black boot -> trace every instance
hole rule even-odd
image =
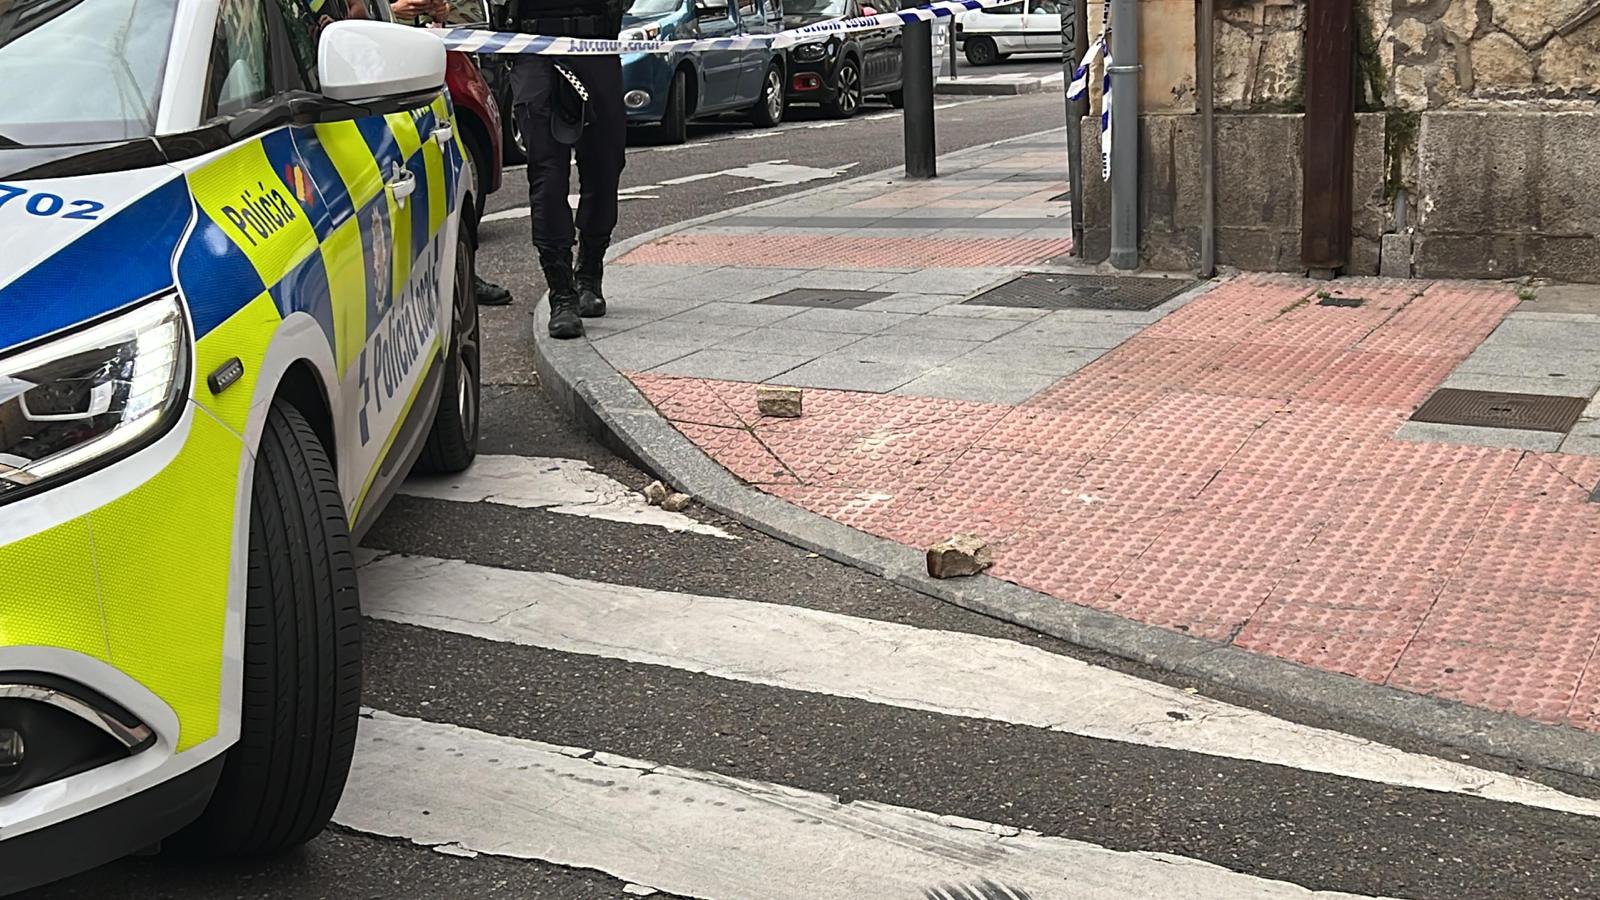
[[[586,318],[604,317],[607,309],[602,287],[605,254],[609,243],[609,237],[595,239],[586,236],[580,239],[576,272],[576,281],[579,294],[579,314]]]
[[[512,293],[506,288],[475,275],[474,291],[477,304],[481,306],[502,306],[509,305],[513,299]]]
[[[551,337],[559,339],[573,339],[584,336],[584,327],[578,311],[579,298],[575,285],[570,250],[556,251],[539,248],[540,263],[549,289],[550,312],[549,333]]]

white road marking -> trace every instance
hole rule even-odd
[[[834,797],[781,785],[747,780],[375,712],[361,721],[353,770],[334,821],[356,831],[410,840],[414,844],[599,870],[629,883],[692,897],[779,900],[923,900],[931,887],[993,883],[1040,898],[1069,896],[1077,900],[1217,900],[1350,897],[1237,873],[1212,864],[1168,854],[1114,851],[1087,843],[1004,826],[868,801],[841,803]]]
[[[838,177],[856,166],[856,161],[825,168],[791,164],[784,159],[755,163],[724,171],[720,174],[763,181],[767,183],[733,190],[732,194],[766,189],[773,187],[799,184]]]
[[[960,716],[1009,722],[1110,741],[1265,763],[1372,782],[1470,796],[1588,816],[1600,816],[1600,801],[1567,794],[1528,780],[1399,749],[1338,732],[1310,727],[1010,641],[857,618],[794,606],[674,593],[420,557],[386,556],[361,568],[364,611],[377,618],[547,649],[659,665],[736,680]]]
[[[679,513],[674,513],[650,506],[638,492],[594,470],[586,462],[571,459],[480,454],[470,469],[455,476],[433,477],[419,476],[406,480],[399,492],[411,496],[465,502],[487,502],[515,507],[546,509],[550,512],[661,528],[676,532],[690,532],[732,540],[732,534]]]

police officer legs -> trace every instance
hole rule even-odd
[[[627,158],[627,113],[622,107],[622,61],[614,56],[521,56],[512,67],[512,91],[528,149],[528,204],[533,210],[533,243],[550,292],[550,337],[582,338],[585,317],[605,316],[605,294],[602,286],[606,253],[616,221],[616,193]],[[569,90],[558,64],[576,77],[589,95],[584,123],[575,144],[564,144],[552,128],[558,91]],[[601,37],[594,34],[564,34],[573,30],[592,30],[583,23],[598,18],[607,37],[614,38],[621,27],[621,13],[607,14],[603,5],[600,13],[590,16],[531,18],[518,22],[525,32],[563,37]],[[574,230],[573,211],[568,203],[574,150],[578,156],[578,219]],[[573,267],[573,244],[578,245],[578,266]],[[578,4],[585,0],[556,0]]]

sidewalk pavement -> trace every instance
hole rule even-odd
[[[1059,70],[1041,75],[1031,72],[1004,72],[977,74],[958,73],[957,77],[943,76],[936,80],[935,94],[966,95],[1012,95],[1041,92],[1059,92],[1065,90],[1065,74]]]
[[[1024,271],[1074,271],[1051,262],[1070,248],[1063,191],[1059,134],[1020,139],[942,162],[939,180],[860,179],[662,236],[625,252],[607,276],[614,313],[590,324],[592,346],[692,442],[751,487],[856,529],[918,549],[962,531],[983,537],[995,550],[994,578],[1126,619],[1377,685],[1590,732],[1600,731],[1600,511],[1589,495],[1600,479],[1600,404],[1591,403],[1571,435],[1408,423],[1412,411],[1440,385],[1593,396],[1600,382],[1600,307],[1581,295],[1544,308],[1500,284],[1348,279],[1326,284],[1277,275],[1242,275],[1200,285],[1149,311],[999,308],[962,302]],[[806,387],[801,419],[768,419],[756,412],[753,382]],[[812,308],[755,302],[788,290],[817,288],[875,294],[856,308]]]

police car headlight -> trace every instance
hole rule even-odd
[[[657,39],[660,33],[660,24],[651,23],[640,27],[624,30],[619,36],[620,41],[645,41]]]
[[[177,295],[168,295],[0,360],[0,503],[9,500],[127,451],[153,436],[185,402],[189,362],[185,317]]]
[[[817,61],[829,54],[828,43],[814,43],[800,44],[793,49],[792,53],[796,60],[803,61]]]

